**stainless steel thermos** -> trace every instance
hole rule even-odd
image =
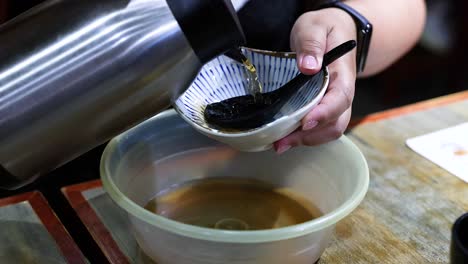
[[[105,142],[116,135],[163,110],[187,88],[204,63],[221,54],[244,43],[244,36],[232,4],[229,0],[50,0],[0,26],[0,188],[17,188]]]

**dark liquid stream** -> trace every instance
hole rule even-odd
[[[257,103],[265,98],[262,97],[263,88],[258,78],[257,70],[247,57],[243,54],[241,50],[233,50],[233,57],[244,65],[245,72],[247,77],[248,89],[249,94],[242,96],[227,99],[214,105],[212,105],[205,110],[204,115],[207,122],[215,128],[235,132],[239,130],[248,129],[260,126],[265,123],[272,120],[255,120],[254,124],[251,122],[242,123],[242,125],[237,127],[229,126],[223,126],[222,121],[223,120],[229,121],[230,116],[243,116],[247,117],[249,114],[260,110],[259,107],[262,107],[269,102],[262,102],[262,105]]]

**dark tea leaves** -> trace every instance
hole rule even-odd
[[[204,114],[205,119],[207,123],[217,128],[226,129],[232,129],[245,130],[257,128],[271,122],[284,104],[308,81],[314,76],[299,74],[286,84],[276,90],[267,93],[251,95],[252,94],[231,98],[215,103],[207,105]],[[322,67],[325,67],[340,57],[352,50],[356,45],[356,41],[352,40],[341,44],[325,54],[323,60]]]

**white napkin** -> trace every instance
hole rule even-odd
[[[407,146],[419,154],[468,183],[468,123],[464,123],[459,125],[434,132],[409,139],[405,142]]]

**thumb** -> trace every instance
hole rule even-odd
[[[302,73],[307,74],[315,74],[321,69],[323,58],[326,48],[327,33],[325,29],[321,27],[315,27],[308,24],[309,28],[300,29],[301,25],[295,25],[299,28],[291,33],[291,48],[296,51],[297,66]]]

